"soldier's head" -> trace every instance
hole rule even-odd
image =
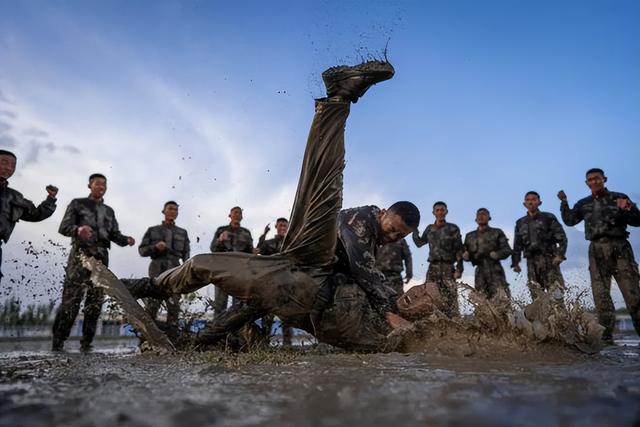
[[[378,221],[380,225],[381,234],[378,243],[384,244],[398,241],[402,239],[418,227],[420,220],[420,213],[418,209],[413,203],[406,201],[401,201],[393,204],[387,209],[382,209],[378,217]]]
[[[486,208],[479,208],[476,213],[476,223],[480,226],[487,226],[491,218],[489,210]]]
[[[599,168],[590,168],[586,173],[586,180],[585,182],[592,192],[594,194],[598,193],[604,190],[607,179],[605,175],[603,170]]]
[[[438,201],[434,203],[433,208],[433,214],[435,217],[437,221],[444,221],[448,212],[448,209],[446,203],[442,201]]]
[[[284,237],[286,234],[288,230],[289,223],[287,219],[283,217],[277,219],[276,224],[276,235],[280,237]]]
[[[102,174],[98,173],[90,174],[88,186],[90,190],[90,197],[95,200],[99,200],[102,199],[107,189],[107,181],[106,177]]]
[[[178,216],[179,212],[179,205],[174,201],[168,201],[164,204],[162,212],[163,213],[165,217],[165,221],[170,222],[171,222],[175,221]]]
[[[16,168],[16,156],[12,152],[5,150],[0,150],[0,181],[4,181],[9,179],[14,173]]]
[[[542,203],[539,193],[535,191],[528,191],[525,195],[523,205],[527,208],[528,212],[533,214],[537,212],[539,207]]]
[[[232,227],[236,227],[240,226],[240,224],[243,218],[243,213],[242,208],[238,207],[240,206],[234,206],[230,211],[229,216],[230,220],[230,224]]]

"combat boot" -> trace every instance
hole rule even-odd
[[[348,101],[356,103],[359,97],[362,97],[371,86],[381,82],[392,78],[395,72],[393,67],[389,62],[383,61],[369,61],[353,66],[338,66],[330,68],[323,72],[322,76],[326,89],[328,98],[341,101]]]

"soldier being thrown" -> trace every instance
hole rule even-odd
[[[517,220],[514,235],[514,245],[512,257],[512,268],[518,274],[521,270],[520,265],[522,251],[527,261],[527,272],[529,288],[533,300],[537,299],[540,291],[548,291],[554,287],[564,291],[564,281],[560,269],[560,265],[565,259],[567,247],[567,237],[561,225],[555,216],[548,212],[543,212],[538,209],[542,202],[538,193],[534,191],[528,191],[525,196],[523,205],[527,208],[527,215]]]
[[[190,256],[190,243],[187,231],[175,224],[179,211],[179,205],[174,201],[169,201],[164,204],[162,211],[164,219],[160,225],[149,227],[143,237],[138,249],[141,256],[151,258],[148,271],[150,277],[156,277],[166,270],[179,266],[181,261],[185,262]],[[180,295],[172,295],[172,297],[165,300],[167,311],[167,325],[171,334],[177,333],[178,319],[180,311]],[[161,304],[159,300],[149,297],[145,302],[145,308],[152,318],[156,318]]]
[[[29,222],[38,222],[48,218],[53,214],[56,208],[56,196],[59,189],[51,184],[46,187],[47,197],[37,208],[30,200],[23,197],[21,193],[9,187],[8,179],[15,173],[17,158],[12,152],[5,150],[0,150],[0,269],[2,261],[2,244],[7,243],[14,229],[16,223],[21,220]],[[0,281],[3,276],[0,270]]]
[[[240,225],[243,218],[243,211],[238,205],[231,209],[229,214],[230,224],[217,228],[210,246],[211,252],[236,252],[253,253],[253,240],[250,231]],[[228,294],[216,286],[214,301],[214,316],[218,316],[228,308]],[[231,303],[235,303],[235,298],[233,298]]]
[[[107,181],[104,175],[96,173],[89,177],[90,196],[72,200],[68,206],[59,228],[60,234],[71,238],[72,246],[65,272],[62,300],[54,321],[52,351],[62,351],[64,343],[68,337],[76,317],[86,289],[86,296],[84,308],[83,337],[81,341],[81,350],[89,351],[94,337],[104,298],[104,289],[90,285],[90,272],[83,267],[79,255],[83,254],[97,259],[107,266],[109,261],[108,251],[112,242],[122,246],[134,246],[135,238],[121,234],[113,209],[105,204],[103,197],[107,189]]]
[[[640,336],[640,275],[628,237],[627,226],[640,226],[640,210],[625,194],[609,191],[605,186],[607,179],[602,169],[594,168],[586,172],[586,184],[591,191],[590,195],[578,201],[573,208],[569,207],[566,194],[562,190],[557,194],[561,202],[561,216],[566,226],[573,226],[585,220],[585,238],[591,242],[589,246],[589,268],[593,296],[600,324],[605,327],[602,340],[613,344],[612,336],[615,325],[615,308],[610,293],[612,276],[616,280],[624,299],[636,331]]]
[[[300,178],[290,220],[290,227],[282,246],[281,254],[267,257],[237,253],[218,253],[197,255],[178,268],[166,272],[153,281],[145,280],[124,281],[135,296],[171,293],[188,293],[212,283],[231,294],[248,302],[236,312],[228,310],[208,327],[203,339],[214,340],[217,334],[225,334],[270,312],[315,335],[320,341],[355,350],[382,350],[387,343],[387,335],[392,329],[391,322],[400,322],[391,312],[398,310],[389,297],[395,292],[383,284],[383,276],[375,267],[375,245],[401,240],[419,224],[419,212],[411,202],[399,202],[386,209],[368,206],[341,211],[344,161],[344,129],[351,105],[374,84],[393,77],[393,67],[385,62],[372,61],[358,66],[332,68],[322,73],[329,97],[316,101],[316,111],[309,135]]]
[[[445,311],[447,315],[452,316],[459,314],[458,296],[456,280],[462,276],[463,270],[463,262],[462,258],[463,248],[461,234],[457,225],[445,221],[448,211],[446,203],[438,200],[433,206],[434,224],[428,224],[421,237],[416,229],[413,234],[413,240],[418,248],[429,243],[429,267],[427,272],[426,281],[436,283],[445,301]]]
[[[475,289],[481,292],[489,299],[493,298],[499,289],[503,289],[510,298],[509,285],[506,280],[505,273],[500,261],[508,258],[512,254],[505,233],[500,229],[490,227],[488,223],[491,219],[489,210],[485,208],[479,208],[476,215],[477,230],[466,234],[464,244],[465,251],[463,255],[464,260],[469,261],[476,267],[475,274]]]

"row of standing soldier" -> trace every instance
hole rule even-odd
[[[467,234],[463,244],[458,226],[446,222],[447,206],[443,201],[434,204],[433,211],[436,221],[428,226],[421,235],[416,231],[413,235],[414,243],[419,247],[429,243],[429,267],[426,280],[438,283],[451,315],[458,314],[456,281],[463,273],[463,261],[470,261],[475,267],[475,287],[491,298],[500,288],[508,293],[508,285],[500,261],[512,256],[512,268],[519,273],[521,254],[526,258],[529,282],[540,286],[531,288],[532,296],[555,285],[560,289],[565,288],[559,265],[565,258],[567,239],[562,227],[553,214],[539,211],[540,195],[532,191],[526,194],[524,203],[528,213],[516,222],[514,250],[510,250],[505,233],[489,226],[490,214],[486,208],[478,209],[476,215],[477,229]],[[615,320],[614,306],[610,294],[611,278],[616,278],[636,330],[640,330],[640,276],[628,237],[627,226],[640,226],[640,212],[625,194],[610,191],[604,186],[607,179],[602,169],[588,170],[585,181],[592,193],[570,208],[563,190],[558,193],[563,221],[570,227],[585,220],[585,238],[591,241],[589,248],[589,269],[594,300],[600,323],[605,327],[604,340],[611,341]],[[75,199],[70,203],[58,231],[72,239],[72,248],[66,270],[62,301],[55,318],[53,332],[53,350],[60,350],[69,334],[86,290],[82,346],[85,350],[90,348],[104,297],[101,289],[85,286],[89,274],[78,262],[77,253],[83,253],[96,257],[108,266],[108,252],[111,241],[121,246],[134,245],[136,240],[120,233],[113,209],[103,203],[103,197],[107,189],[105,175],[92,174],[89,181],[90,194],[87,198]],[[17,221],[42,221],[54,213],[58,188],[47,185],[48,198],[37,207],[8,185],[8,179],[15,173],[16,155],[0,149],[0,240],[6,244]],[[162,224],[148,229],[139,248],[140,255],[152,257],[149,273],[151,278],[189,258],[189,239],[185,230],[175,225],[178,209],[177,203],[168,201],[164,208],[165,219]],[[286,218],[278,219],[276,238],[266,241],[263,235],[257,249],[254,249],[250,232],[241,226],[242,210],[236,206],[230,211],[230,225],[218,228],[211,245],[211,251],[251,251],[266,255],[277,252],[286,231]],[[407,270],[405,280],[410,281],[412,274],[411,255],[404,240],[391,247],[380,248],[377,258],[379,269],[386,274],[388,285],[402,293],[401,265],[404,259]],[[167,301],[168,323],[177,323],[178,300]],[[216,289],[215,310],[222,310],[226,305],[226,296]],[[146,308],[155,315],[159,307],[151,302]]]

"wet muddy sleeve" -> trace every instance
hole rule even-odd
[[[113,216],[111,229],[109,232],[109,240],[113,242],[122,247],[127,246],[128,242],[128,236],[123,235],[120,231],[118,223],[114,214]]]
[[[210,245],[210,251],[213,252],[221,252],[225,249],[224,248],[223,244],[218,240],[220,235],[221,235],[223,230],[219,228],[220,229],[217,229]]]
[[[518,231],[519,229],[519,225],[520,224],[516,223],[514,234],[514,243],[512,257],[512,266],[518,265],[520,262],[523,249],[522,243],[522,239]]]
[[[383,280],[384,276],[376,267],[375,257],[373,251],[374,245],[370,237],[364,236],[359,236],[350,226],[342,225],[340,236],[348,257],[350,268],[350,272],[353,279],[366,294],[372,306],[376,311],[381,312],[389,311],[389,303],[391,295],[390,289],[383,285]]]
[[[58,230],[60,234],[69,237],[74,237],[78,228],[77,223],[77,213],[76,204],[73,200],[67,207],[64,215]]]
[[[252,236],[250,232],[245,233],[247,234],[246,239],[247,237],[247,243],[244,252],[246,253],[253,254],[253,250],[254,248],[253,244],[253,240]]]
[[[405,269],[406,277],[410,277],[409,278],[413,277],[413,272],[412,255],[409,247],[405,240],[403,240],[402,243],[402,255],[405,265]]]
[[[187,232],[185,232],[185,244],[184,249],[182,255],[182,261],[184,262],[188,259],[190,258],[190,240]]]
[[[428,243],[427,231],[426,227],[424,231],[421,236],[419,232],[417,229],[413,231],[412,236],[413,241],[415,245],[419,248],[423,246]]]
[[[557,255],[562,257],[562,258],[566,259],[566,253],[568,245],[568,240],[565,232],[562,226],[555,216],[552,216],[551,227],[552,234],[554,239],[558,246],[557,252],[558,251]]]
[[[48,198],[44,201],[37,207],[28,199],[23,199],[24,204],[26,209],[23,212],[20,218],[22,220],[30,222],[38,222],[50,217],[54,212],[56,208],[56,199],[50,197],[46,197]]]
[[[509,245],[508,240],[506,236],[502,230],[499,230],[498,237],[498,250],[496,251],[498,255],[498,259],[503,260],[509,257],[512,253],[511,249]]]
[[[455,256],[456,262],[455,269],[459,273],[461,277],[464,270],[464,263],[462,255],[465,250],[464,244],[463,244],[460,230],[456,228],[455,240],[454,238],[455,244]]]
[[[156,254],[155,248],[151,241],[151,229],[147,229],[144,235],[138,248],[138,251],[141,257],[149,257]]]
[[[561,209],[561,217],[564,223],[568,226],[572,226],[576,225],[582,221],[583,219],[582,213],[579,204],[575,204],[574,208],[570,208],[568,203],[566,200],[561,202],[560,211]]]
[[[628,211],[625,211],[626,221],[628,225],[636,227],[640,226],[640,211],[637,206],[637,205],[634,204],[632,208]]]

